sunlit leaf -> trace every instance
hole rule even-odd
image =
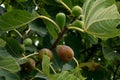
[[[12,72],[16,72],[20,70],[20,68],[18,64],[15,59],[11,57],[5,49],[1,48],[0,49],[0,69],[4,69],[9,71]]]
[[[49,75],[50,69],[49,65],[50,67],[50,59],[47,55],[43,55],[42,62],[42,70],[45,74]]]
[[[109,38],[114,37],[120,34],[120,30],[116,28],[120,21],[120,15],[115,4],[114,5],[114,0],[95,0],[97,1],[91,0],[86,0],[86,1],[83,7],[83,15],[85,16],[84,18],[85,24],[84,28],[85,32],[86,32],[100,38],[105,39]]]

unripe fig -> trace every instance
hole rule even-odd
[[[72,14],[77,17],[81,15],[82,11],[82,8],[79,6],[74,6],[72,9]]]
[[[66,15],[65,14],[60,12],[60,14],[59,12],[56,16],[56,22],[61,28],[62,30],[64,28],[66,21]]]
[[[30,59],[29,57],[28,62],[27,61],[24,65],[24,70],[28,72],[33,71],[34,70],[36,65],[34,60],[31,58]]]
[[[26,46],[28,46],[32,45],[32,40],[30,38],[26,38],[23,42]]]
[[[51,58],[50,59],[51,61],[53,59],[53,55],[52,51],[46,48],[44,48],[40,50],[38,56],[38,60],[41,61],[42,60],[42,56],[45,55],[46,55]]]
[[[57,50],[56,50],[59,57],[59,58],[65,62],[67,62],[73,59],[74,55],[74,53],[72,49],[73,48],[68,47],[70,46],[62,45],[58,45],[57,48]]]
[[[79,20],[74,21],[71,25],[74,26],[82,28],[84,26],[84,22]]]

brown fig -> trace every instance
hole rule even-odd
[[[24,65],[24,70],[28,72],[33,71],[34,70],[36,65],[34,60],[31,58],[30,59],[29,57],[28,62],[27,61]]]
[[[56,50],[59,57],[59,58],[65,62],[67,62],[73,59],[74,55],[74,52],[71,47],[64,45],[58,45],[57,48],[57,50]]]
[[[44,48],[40,50],[38,56],[38,60],[41,61],[42,59],[42,55],[46,55],[51,58],[50,59],[51,61],[53,59],[53,55],[52,51],[46,48]]]

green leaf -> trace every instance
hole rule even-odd
[[[49,65],[50,67],[50,59],[47,55],[43,55],[42,60],[42,69],[43,73],[46,73],[44,74],[49,75],[50,69]]]
[[[63,1],[68,7],[72,9],[72,1],[70,0],[63,0]]]
[[[18,76],[14,73],[9,72],[9,71],[2,69],[0,69],[0,80],[20,80]]]
[[[118,10],[120,13],[120,1],[117,1],[116,4]]]
[[[53,24],[50,22],[46,20],[43,20],[43,21],[45,24],[48,30],[48,31],[53,38],[56,39],[58,36],[58,34]],[[46,16],[51,18],[51,17],[44,8],[40,8],[42,9],[40,10],[42,15]]]
[[[21,53],[22,54],[24,50],[21,45],[18,41],[12,38],[4,38],[4,39],[6,42],[6,48],[7,50],[12,56],[17,57],[21,57]]]
[[[0,39],[0,47],[5,47],[6,43],[3,39]]]
[[[86,78],[84,78],[80,73],[79,76],[81,77],[78,77],[75,73],[75,75],[70,73],[67,71],[62,71],[62,72],[51,76],[52,80],[86,80]],[[78,73],[79,73],[79,72],[78,71]]]
[[[105,58],[106,59],[110,61],[115,61],[113,62],[120,61],[120,57],[119,59],[120,55],[116,50],[113,50],[110,46],[104,45],[102,48],[103,54]]]
[[[4,69],[7,70],[11,72],[16,72],[20,70],[20,68],[18,64],[15,60],[15,59],[11,57],[7,51],[3,48],[0,47],[0,69]]]
[[[40,78],[47,80],[49,80],[47,76],[42,74],[38,72],[35,76],[35,78],[39,78],[42,79]]]
[[[38,33],[42,36],[45,36],[47,33],[47,28],[46,30],[44,26],[43,28],[41,24],[43,23],[40,24],[41,21],[37,19],[38,20],[35,20],[30,23],[29,22],[30,29]]]
[[[104,39],[106,39],[114,37],[120,34],[120,30],[116,28],[120,21],[120,15],[115,4],[114,5],[114,0],[95,0],[97,1],[91,0],[87,0],[84,5],[83,8],[83,12],[85,24],[84,27],[85,32],[86,32],[94,36]]]
[[[10,30],[21,27],[36,19],[37,17],[38,19],[38,15],[35,13],[30,14],[30,13],[24,10],[13,10],[13,11],[5,13],[4,15],[0,16],[0,29],[5,31]]]
[[[72,65],[66,63],[64,66],[63,64],[62,71],[68,70],[72,70],[73,69]]]

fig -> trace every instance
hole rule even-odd
[[[40,50],[38,56],[38,60],[41,61],[42,61],[42,55],[46,55],[51,58],[50,59],[51,61],[53,59],[53,55],[52,51],[46,48],[44,48]]]
[[[84,24],[84,22],[79,20],[76,20],[70,25],[78,27],[83,28]]]
[[[77,5],[78,6],[74,6],[72,9],[72,14],[77,17],[81,15],[82,11],[82,8],[81,7]]]
[[[66,45],[58,45],[56,51],[58,55],[59,58],[65,62],[67,62],[73,59],[74,57],[74,52],[71,47],[70,47]]]
[[[35,59],[30,58],[29,57],[28,62],[24,63],[24,70],[28,72],[33,71],[35,68],[36,64],[34,60]]]
[[[56,22],[60,27],[62,30],[64,28],[66,21],[66,15],[63,13],[61,12],[57,14],[56,17]]]
[[[24,39],[23,43],[27,46],[33,45],[31,44],[33,43],[32,40],[29,38],[25,38],[27,39]]]

